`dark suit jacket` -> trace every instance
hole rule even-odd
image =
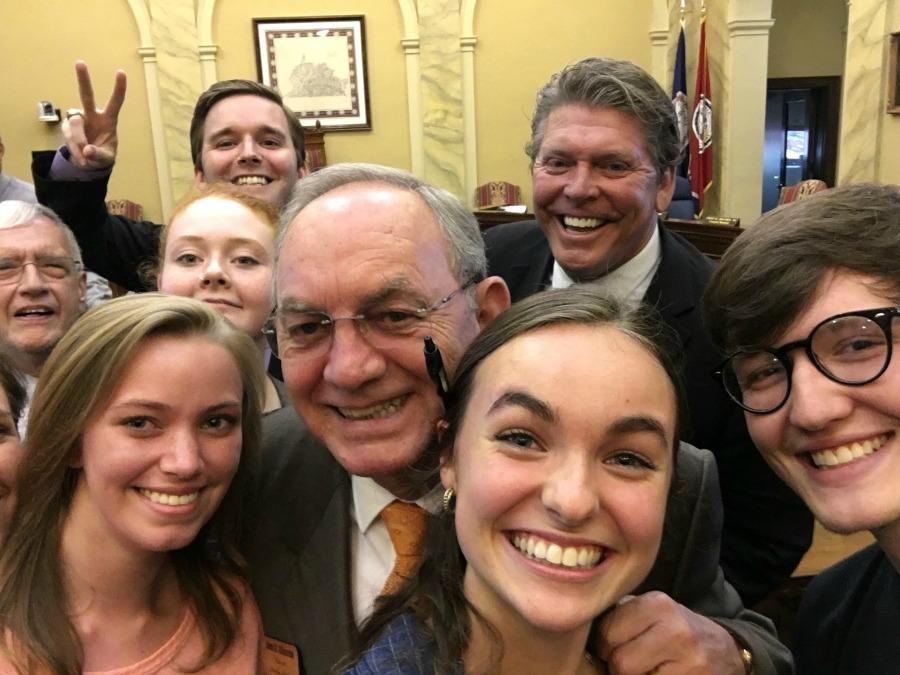
[[[160,225],[147,221],[135,221],[125,217],[112,215],[108,212],[105,201],[109,176],[88,181],[50,181],[49,174],[55,151],[32,152],[32,174],[38,201],[56,212],[72,230],[81,248],[85,266],[108,280],[132,291],[154,290],[141,279],[137,268],[146,261],[154,262],[158,254]]]
[[[245,547],[251,573],[252,588],[261,611],[266,635],[298,647],[306,674],[325,675],[334,663],[346,654],[356,633],[352,608],[350,535],[351,531],[351,494],[349,477],[320,443],[310,435],[291,407],[269,414],[264,421],[264,447]],[[659,589],[693,610],[711,617],[740,637],[753,650],[758,675],[791,674],[790,652],[776,640],[770,621],[744,608],[735,590],[725,583],[718,562],[722,512],[715,461],[711,453],[682,444],[668,504],[663,539],[656,564],[639,592]]]
[[[643,300],[657,307],[663,320],[676,331],[682,347],[685,391],[690,414],[689,427],[682,439],[696,446],[710,449],[717,458],[724,505],[724,523],[721,564],[730,583],[736,587],[747,604],[753,604],[791,573],[812,542],[812,517],[803,503],[767,466],[749,438],[742,413],[709,374],[723,358],[710,341],[702,323],[700,300],[713,269],[712,262],[684,239],[661,226],[661,262]],[[554,260],[548,243],[536,220],[498,225],[484,232],[490,274],[499,275],[508,283],[513,302],[549,287]]]

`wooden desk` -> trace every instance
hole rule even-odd
[[[714,224],[699,220],[664,219],[663,223],[668,229],[683,236],[702,252],[712,259],[719,259],[725,251],[731,244],[744,230],[737,226],[733,226]]]

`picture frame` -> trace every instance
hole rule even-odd
[[[293,111],[304,126],[313,127],[320,121],[323,130],[370,130],[371,126],[365,47],[364,16],[347,16],[295,18],[253,18],[253,30],[256,47],[258,80],[280,91],[286,106]]]
[[[900,32],[893,32],[890,37],[890,56],[888,80],[888,94],[886,110],[891,114],[900,115]]]

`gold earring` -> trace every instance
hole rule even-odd
[[[444,514],[452,514],[455,512],[456,500],[456,495],[453,488],[448,487],[444,492],[442,501]]]

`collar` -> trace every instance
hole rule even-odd
[[[661,261],[661,246],[659,228],[654,226],[651,236],[645,245],[635,256],[607,274],[589,282],[602,289],[609,295],[627,304],[637,304],[642,299]],[[565,288],[575,283],[556,261],[554,261],[551,279],[551,288]]]
[[[365,533],[387,505],[398,498],[370,478],[351,475],[351,487],[353,503],[352,508],[354,519],[361,532]],[[437,514],[442,507],[443,487],[439,484],[420,498],[412,502],[420,506],[433,515]]]

